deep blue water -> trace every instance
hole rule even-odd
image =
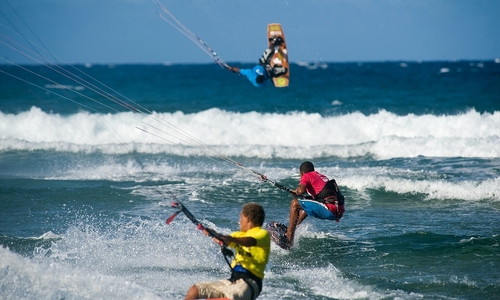
[[[298,184],[298,167],[303,160],[312,160],[318,171],[336,179],[347,200],[346,213],[340,223],[309,219],[298,229],[298,244],[289,252],[273,247],[261,299],[494,299],[500,291],[500,64],[493,61],[461,61],[453,62],[408,62],[292,64],[290,87],[255,89],[246,79],[212,65],[159,65],[73,66],[26,66],[0,65],[0,285],[0,299],[179,299],[196,281],[226,278],[229,272],[217,246],[180,215],[169,227],[164,222],[173,212],[169,207],[174,194],[202,221],[225,234],[237,229],[240,205],[251,200],[264,205],[268,220],[288,221],[289,195],[259,180],[249,170],[260,172],[292,189]],[[243,164],[242,169],[224,158]]]
[[[458,114],[474,108],[479,113],[500,111],[500,63],[472,61],[452,62],[423,62],[339,63],[301,66],[292,63],[291,72],[293,79],[287,89],[274,89],[269,83],[267,89],[256,89],[241,77],[224,71],[215,64],[197,65],[111,65],[97,65],[90,68],[80,65],[49,68],[45,66],[33,67],[29,69],[60,84],[72,87],[84,86],[73,81],[76,76],[81,83],[90,80],[90,76],[148,109],[160,112],[174,112],[195,113],[216,107],[223,110],[238,112],[283,113],[297,111],[309,113],[319,113],[325,116],[359,112],[372,115],[382,109],[399,115],[416,114]],[[37,100],[43,110],[66,114],[78,112],[79,107],[73,103],[56,95],[47,95],[46,91],[11,78],[4,74],[0,74],[2,81],[1,91],[4,99],[0,105],[1,111],[5,113],[24,111],[34,106],[33,99]],[[48,84],[46,80],[17,67],[4,65],[1,69],[43,87]],[[62,95],[91,106],[102,112],[108,112],[100,105],[94,105],[81,96],[59,90]],[[81,92],[98,102],[104,97],[90,91],[91,87]],[[234,63],[240,67],[252,67],[252,65]],[[340,101],[343,105],[331,105],[334,100]],[[32,98],[25,98],[27,92]]]

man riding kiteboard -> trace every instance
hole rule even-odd
[[[230,71],[246,76],[249,81],[256,87],[265,87],[265,81],[274,77],[278,77],[282,75],[287,73],[287,69],[280,65],[271,66],[270,61],[273,55],[274,51],[274,47],[278,47],[282,43],[282,39],[278,37],[270,41],[270,47],[264,51],[263,55],[259,60],[259,65],[254,66],[252,69],[241,69],[237,67],[229,67]]]

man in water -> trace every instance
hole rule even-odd
[[[254,203],[248,203],[244,205],[240,214],[240,231],[234,232],[226,236],[222,235],[218,240],[214,238],[216,242],[222,241],[230,247],[235,249],[236,254],[231,264],[232,271],[230,279],[210,282],[200,282],[190,287],[185,298],[186,300],[202,298],[225,298],[243,300],[253,300],[257,298],[262,289],[262,281],[264,277],[264,271],[269,259],[270,247],[270,237],[267,230],[261,228],[265,218],[265,212],[261,205]],[[209,234],[206,230],[204,234]]]
[[[344,206],[344,197],[340,192],[334,179],[330,180],[324,175],[314,170],[314,166],[311,162],[307,161],[301,164],[300,169],[300,182],[297,189],[291,191],[298,197],[306,192],[310,195],[303,198],[312,200],[298,200],[298,198],[293,199],[290,206],[290,219],[286,234],[288,248],[294,245],[293,244],[295,231],[298,225],[309,215],[318,218],[339,221],[345,211]]]
[[[288,70],[282,66],[276,65],[273,67],[271,67],[270,62],[274,52],[274,46],[279,46],[282,41],[281,38],[274,38],[270,43],[270,48],[265,50],[262,56],[259,60],[259,64],[251,69],[241,69],[237,67],[229,67],[230,71],[246,76],[253,85],[257,87],[265,87],[265,81],[271,78],[280,76],[287,73]]]

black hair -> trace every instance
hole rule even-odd
[[[265,212],[262,206],[256,203],[252,202],[248,203],[243,206],[242,211],[243,215],[247,217],[251,223],[252,223],[256,226],[262,226],[264,222],[265,218]]]
[[[258,75],[256,78],[256,82],[259,83],[263,83],[265,80],[265,76],[263,75]]]
[[[300,166],[300,171],[304,173],[306,173],[314,171],[314,166],[311,162],[307,161],[304,161]]]

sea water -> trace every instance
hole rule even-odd
[[[164,221],[176,211],[169,204],[180,199],[203,224],[225,234],[238,230],[239,211],[244,203],[259,202],[266,209],[266,220],[288,223],[290,195],[258,179],[253,170],[291,189],[298,185],[300,163],[310,159],[318,171],[336,180],[346,199],[346,212],[339,223],[309,218],[298,228],[295,246],[288,252],[273,245],[260,299],[493,299],[500,293],[500,73],[500,64],[493,61],[459,61],[449,62],[291,63],[290,87],[277,89],[269,82],[264,90],[253,87],[246,79],[213,65],[64,65],[0,66],[0,299],[181,299],[191,285],[199,281],[229,278],[229,269],[218,247],[180,213],[169,226]]]

